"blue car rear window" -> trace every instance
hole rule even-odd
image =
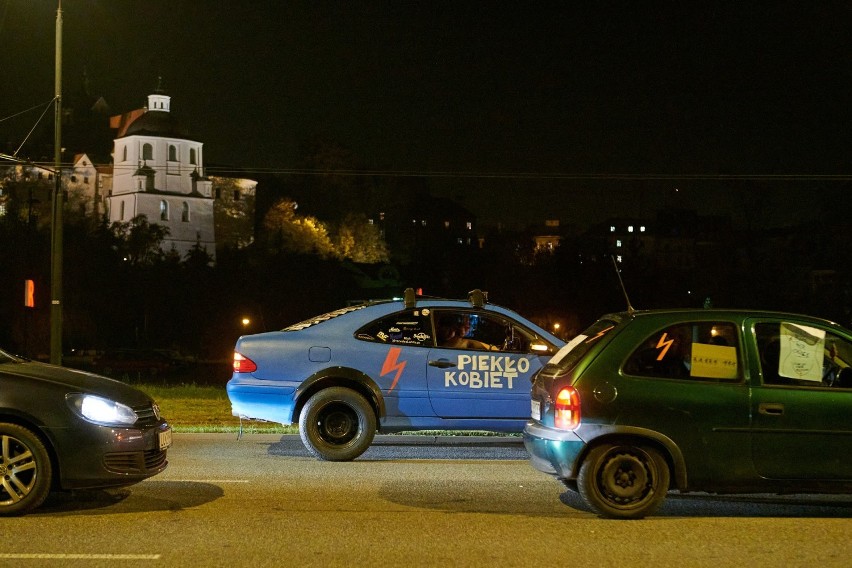
[[[349,313],[366,308],[367,304],[361,304],[363,305],[352,306],[344,308],[311,318],[284,328],[282,331],[298,331],[318,324],[340,316]]]

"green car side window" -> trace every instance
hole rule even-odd
[[[675,325],[656,332],[646,339],[629,357],[623,369],[627,373],[641,376],[669,378],[723,380],[737,380],[741,377],[737,330],[733,324],[721,322],[695,322]]]

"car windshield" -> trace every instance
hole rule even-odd
[[[560,370],[564,371],[570,369],[606,335],[618,326],[618,321],[606,319],[601,319],[596,322],[561,348],[553,358],[548,362],[547,367],[556,367]]]

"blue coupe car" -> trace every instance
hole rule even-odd
[[[233,375],[227,386],[234,416],[299,425],[301,438],[311,453],[322,460],[343,461],[355,459],[369,447],[377,431],[390,432],[431,429],[521,432],[529,415],[531,377],[565,342],[510,310],[487,303],[486,293],[474,289],[468,300],[424,299],[408,289],[403,300],[382,301],[344,308],[277,331],[244,336],[236,342]]]

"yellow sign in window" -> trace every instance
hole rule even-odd
[[[695,377],[726,379],[734,379],[738,377],[737,356],[736,347],[696,343],[692,343],[692,350],[690,376]]]

